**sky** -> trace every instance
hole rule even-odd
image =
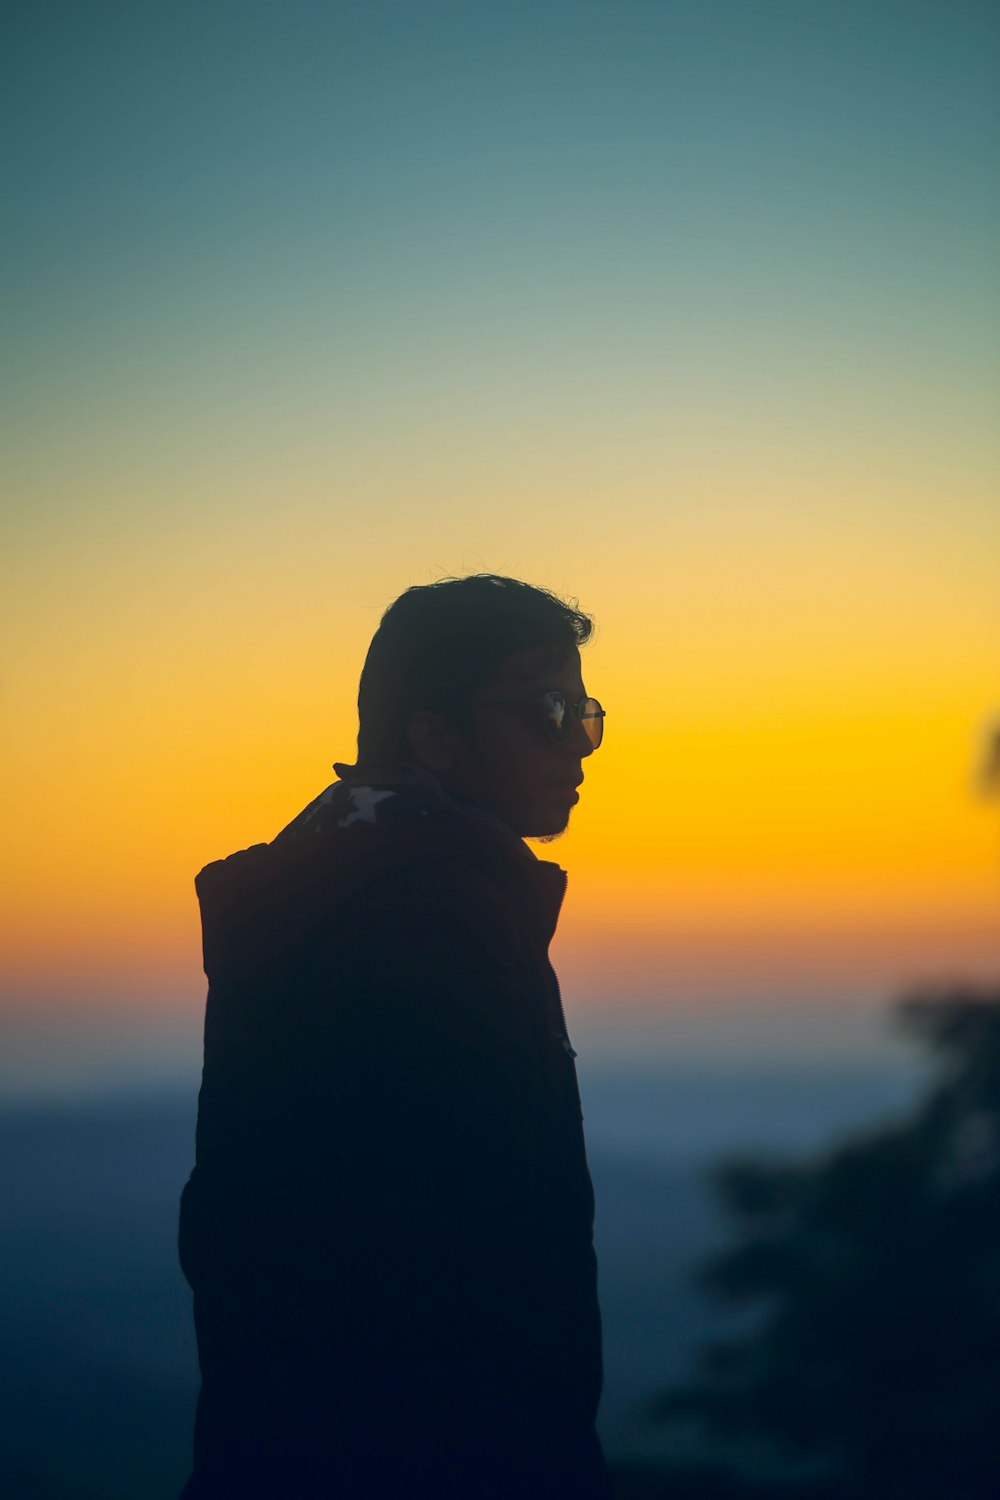
[[[65,1088],[111,1059],[189,1058],[204,999],[193,875],[209,860],[274,836],[354,752],[356,677],[383,608],[407,586],[472,571],[508,572],[577,599],[598,620],[584,675],[609,715],[568,835],[538,852],[568,868],[571,888],[555,951],[571,1014],[710,1017],[721,1049],[759,1010],[792,1027],[809,1014],[883,1003],[911,983],[996,977],[1000,879],[997,807],[977,791],[976,770],[1000,711],[1000,280],[1000,17],[992,4],[783,0],[315,4],[15,5],[6,24],[2,222],[0,619],[2,732],[0,1090],[49,1069]]]

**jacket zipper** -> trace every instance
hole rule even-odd
[[[570,1041],[558,976],[546,952],[546,959],[554,991],[561,1029],[561,1033],[556,1034],[568,1056],[572,1059],[576,1059],[577,1054]],[[557,926],[568,883],[564,879],[557,909],[555,926]]]
[[[559,1039],[567,1054],[571,1059],[575,1059],[578,1055],[572,1045],[568,1035],[568,1031],[558,978],[550,962],[549,968],[553,983],[560,1021],[562,1030]]]

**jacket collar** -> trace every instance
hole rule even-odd
[[[364,790],[395,793],[405,803],[421,802],[464,839],[471,841],[491,868],[493,876],[519,906],[536,939],[546,950],[554,934],[567,886],[567,874],[556,862],[539,859],[527,844],[490,810],[453,797],[436,777],[423,769],[407,767],[369,768],[337,763],[333,765],[341,780],[326,790],[330,795],[358,799]],[[383,817],[388,822],[395,810],[386,803]],[[375,823],[379,821],[377,802],[372,808]]]
[[[554,862],[541,860],[500,820],[486,810],[457,802],[426,772],[396,768],[383,770],[336,766],[343,776],[312,801],[270,844],[258,844],[205,867],[195,881],[202,910],[205,965],[210,977],[217,963],[238,957],[249,964],[281,936],[282,947],[308,931],[319,912],[376,880],[409,866],[418,867],[430,856],[474,861],[516,906],[536,945],[546,951],[554,933],[566,887],[566,873]]]

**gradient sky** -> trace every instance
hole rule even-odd
[[[19,6],[5,25],[3,242],[1,599],[4,732],[2,1034],[89,1037],[172,1018],[193,1035],[203,998],[192,876],[208,860],[274,835],[353,752],[356,676],[382,608],[406,586],[476,569],[509,572],[577,597],[600,623],[585,675],[610,712],[571,833],[551,850],[573,882],[557,953],[571,1005],[723,1006],[884,998],[915,977],[996,973],[1000,878],[997,818],[973,786],[983,736],[997,715],[1000,626],[1000,14],[992,4],[754,2],[209,4]]]

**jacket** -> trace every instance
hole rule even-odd
[[[592,1232],[594,1207],[573,1057],[548,948],[565,891],[565,874],[484,813],[452,803],[428,776],[353,775],[329,788],[278,838],[207,866],[198,877],[208,994],[194,1170],[181,1198],[180,1257],[191,1286],[202,1380],[195,1426],[194,1468],[184,1499],[355,1500],[386,1495],[471,1500],[601,1500],[611,1493],[594,1427],[601,1384],[600,1326]]]

